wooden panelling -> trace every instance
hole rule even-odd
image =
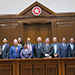
[[[26,38],[29,37],[31,38],[31,43],[35,44],[37,41],[37,37],[40,37],[38,36],[42,37],[42,41],[44,42],[46,37],[52,38],[51,37],[51,23],[50,25],[48,24],[34,24],[32,25],[22,25],[24,26],[23,31],[23,37],[25,42],[26,40]]]
[[[58,75],[57,71],[58,69],[58,65],[54,64],[49,65],[51,64],[47,64],[46,67],[46,75]]]
[[[0,75],[75,75],[75,58],[52,58],[48,59],[42,58],[40,59],[5,59],[7,60],[3,59],[2,61],[0,58]]]
[[[11,70],[11,66],[9,65],[2,65],[1,68],[1,75],[7,75],[5,74],[9,75],[12,75]]]
[[[62,60],[62,65],[63,71],[63,75],[75,75],[75,60],[71,60],[71,58],[68,60]]]
[[[29,17],[30,16],[35,16],[32,14],[32,10],[35,6],[39,6],[40,7],[42,11],[41,10],[41,15],[40,16],[49,16],[51,14],[55,14],[55,12],[54,12],[43,5],[36,1],[37,2],[35,2],[26,9],[22,11],[19,15],[24,15]],[[46,15],[44,15],[44,14],[45,14]]]
[[[22,75],[32,75],[32,65],[27,65],[29,64],[25,65],[27,64],[23,65],[21,65],[21,70],[20,68],[21,74]]]
[[[2,39],[3,37],[7,37],[9,41],[8,43],[11,45],[13,45],[13,39],[16,38],[21,37],[24,41],[25,43],[28,36],[29,37],[31,38],[31,43],[35,44],[37,41],[37,37],[40,36],[42,37],[42,41],[44,42],[45,38],[48,37],[50,38],[50,43],[52,43],[52,39],[55,35],[58,39],[59,44],[60,43],[62,42],[61,39],[62,37],[66,37],[67,38],[67,42],[69,42],[69,38],[72,37],[74,37],[75,39],[75,13],[56,13],[49,9],[43,5],[36,1],[37,2],[35,2],[19,14],[11,15],[0,15],[0,45],[2,45]],[[32,14],[32,10],[35,6],[39,6],[40,7],[42,11],[40,15],[38,16],[36,16]]]
[[[13,75],[13,62],[11,61],[7,62],[9,61],[6,62],[0,61],[0,75]]]
[[[2,36],[1,37],[3,40],[3,37],[7,37],[8,38],[8,42],[11,46],[13,43],[13,39],[17,37],[16,33],[17,35],[16,26],[17,28],[17,24],[13,24],[15,25],[5,25],[3,26],[2,24],[1,33]]]
[[[67,42],[69,42],[70,37],[74,37],[74,33],[73,35],[74,30],[74,26],[75,24],[72,22],[61,22],[63,23],[59,22],[57,26],[58,28],[57,27],[58,31],[57,29],[58,33],[58,38],[60,42],[62,42],[61,38],[62,40],[62,37],[66,37],[67,38]]]
[[[2,43],[2,26],[0,26],[0,46]]]
[[[67,64],[66,67],[66,75],[75,75],[75,64]]]
[[[23,36],[25,43],[26,41],[26,40],[29,36],[31,39],[31,43],[33,43],[33,45],[36,41],[37,32],[36,34],[37,30],[36,32],[37,29],[35,25],[29,25],[31,26],[27,25],[24,25],[24,30],[23,28],[24,32],[23,30]],[[35,35],[35,39],[34,37]]]
[[[52,35],[51,34],[51,24],[47,25],[49,24],[42,25],[41,23],[38,30],[39,30],[39,36],[43,37],[42,38],[43,43],[44,42],[46,37],[49,37],[51,40]]]
[[[44,68],[43,64],[37,64],[33,65],[33,75],[44,75]]]

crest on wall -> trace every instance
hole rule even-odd
[[[32,16],[47,16],[51,14],[55,14],[56,13],[46,7],[40,3],[36,1],[37,2],[35,2],[27,8],[20,13],[19,14],[19,15]]]

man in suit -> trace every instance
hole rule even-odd
[[[70,57],[75,57],[75,47],[74,38],[72,37],[71,36],[69,45],[70,53]]]
[[[2,54],[2,59],[8,59],[9,58],[9,54],[10,46],[11,45],[7,44],[8,40],[5,36],[3,39],[3,43],[5,43],[1,46]]]
[[[13,45],[10,49],[10,59],[16,59],[20,58],[20,54],[21,48],[22,47],[18,46],[18,42],[17,39],[14,39],[13,44],[14,42],[14,47]]]
[[[49,45],[50,40],[47,36],[45,39],[45,42],[42,47],[41,50],[43,54],[44,58],[51,58],[52,56],[53,51],[50,50],[50,43]]]
[[[50,50],[54,52],[53,53],[52,57],[57,58],[58,56],[58,47],[59,43],[57,43],[57,38],[55,37],[53,37],[53,42],[50,46]]]
[[[59,59],[61,57],[70,57],[70,54],[69,45],[70,44],[66,43],[66,38],[64,37],[62,38],[62,42],[63,43],[59,44],[58,51],[58,55]]]
[[[37,39],[38,44],[37,42],[34,46],[33,55],[34,53],[34,58],[42,58],[43,57],[42,54],[41,49],[43,45],[42,39],[43,38],[39,37]]]
[[[33,54],[33,50],[34,46],[35,45],[31,44],[31,40],[28,36],[27,41],[27,47],[32,53],[32,58],[34,58]]]
[[[2,50],[0,45],[0,59],[2,59]]]

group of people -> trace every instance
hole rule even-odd
[[[74,39],[72,36],[69,41],[70,41],[70,43],[66,43],[66,39],[64,36],[62,39],[62,43],[58,43],[57,41],[57,37],[53,37],[52,41],[54,42],[51,44],[50,43],[50,38],[48,37],[45,38],[45,43],[42,42],[42,38],[40,37],[37,38],[37,43],[33,45],[32,43],[31,45],[31,39],[28,37],[26,42],[28,43],[24,43],[21,37],[17,38],[19,39],[14,39],[13,42],[14,45],[10,47],[10,46],[11,45],[7,44],[8,40],[5,36],[3,39],[3,43],[5,43],[1,46],[0,47],[0,59],[19,59],[23,58],[21,59],[30,58],[58,58],[71,57],[75,57],[75,46]]]

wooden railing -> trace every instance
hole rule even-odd
[[[47,58],[49,59],[43,58],[39,58],[41,59],[0,59],[0,75],[75,75],[75,58]]]

